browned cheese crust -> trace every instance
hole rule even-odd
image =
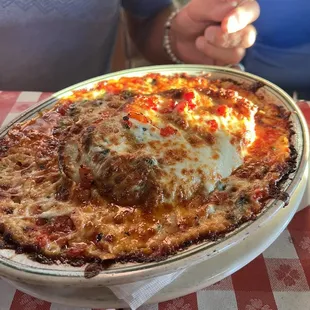
[[[286,196],[281,191],[281,182],[295,169],[296,153],[291,143],[292,132],[289,111],[255,94],[254,90],[226,80],[211,80],[206,76],[191,77],[186,75],[164,76],[157,74],[150,74],[146,76],[101,82],[88,90],[79,90],[58,102],[55,107],[28,121],[14,126],[0,142],[0,247],[14,247],[19,253],[26,252],[32,257],[46,263],[55,261],[77,265],[87,262],[126,261],[142,262],[160,260],[191,244],[207,240],[214,240],[235,229],[244,222],[255,219],[270,199],[282,199]]]

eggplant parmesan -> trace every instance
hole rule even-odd
[[[27,252],[31,257],[45,263],[52,262],[80,265],[87,262],[126,261],[144,262],[164,259],[189,245],[200,241],[215,240],[257,216],[271,199],[286,199],[281,190],[281,182],[295,169],[296,153],[291,142],[292,131],[289,112],[284,108],[256,94],[255,87],[247,87],[230,80],[212,80],[207,75],[193,76],[182,74],[167,76],[156,74],[149,74],[142,77],[124,77],[117,80],[102,81],[88,89],[80,89],[61,99],[51,108],[32,119],[14,126],[0,141],[0,246],[13,248],[19,253]]]

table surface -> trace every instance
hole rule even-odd
[[[304,209],[296,214],[287,228],[274,243],[262,254],[246,266],[232,275],[209,287],[177,299],[139,308],[145,310],[242,310],[310,310],[310,206],[308,200],[303,204]],[[0,310],[66,310],[81,309],[54,304],[32,297],[17,290],[0,278]],[[0,124],[6,124],[27,108],[50,96],[50,93],[32,92],[0,92]],[[310,102],[300,102],[299,104],[310,127]],[[310,192],[310,183],[307,188]]]

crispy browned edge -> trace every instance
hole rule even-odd
[[[21,244],[16,241],[10,231],[0,224],[0,249],[9,249],[14,250],[18,254],[25,254],[31,259],[43,264],[68,264],[75,267],[80,267],[86,264],[88,264],[85,269],[85,278],[91,278],[95,276],[105,269],[116,263],[126,263],[130,262],[139,263],[158,262],[164,260],[180,251],[184,250],[193,244],[197,244],[207,240],[212,241],[216,241],[223,237],[228,233],[233,231],[245,223],[256,219],[259,214],[266,208],[263,204],[262,207],[257,214],[253,214],[248,218],[243,218],[233,225],[229,226],[226,230],[219,233],[208,233],[201,235],[195,239],[187,241],[173,248],[170,247],[162,248],[160,252],[156,252],[150,256],[146,256],[142,253],[138,252],[115,259],[109,260],[101,260],[97,258],[91,257],[68,258],[62,255],[52,256],[48,256],[41,252],[40,248],[38,246],[29,244]],[[292,142],[292,138],[295,133],[293,129],[292,123],[290,120],[290,129],[289,133],[290,145],[290,157],[284,170],[281,180],[271,189],[271,193],[268,199],[282,200],[286,206],[290,198],[288,194],[281,190],[283,183],[289,179],[290,174],[294,173],[296,169],[297,159],[298,154]],[[246,88],[248,90],[254,93],[265,85],[260,82],[256,82]],[[242,87],[242,84],[230,79],[221,79],[230,82]],[[284,109],[283,105],[281,108]]]

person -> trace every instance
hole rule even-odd
[[[89,78],[109,72],[109,65],[114,44],[121,8],[125,11],[128,29],[133,41],[144,56],[153,63],[160,64],[171,63],[177,59],[181,62],[222,65],[238,63],[244,57],[245,49],[253,45],[257,33],[252,23],[259,16],[259,4],[253,0],[192,0],[172,18],[171,14],[174,9],[171,0],[23,0],[0,0],[0,36],[1,40],[0,57],[0,90],[55,91]],[[168,32],[164,26],[171,20],[171,27]],[[163,38],[169,39],[165,50],[163,46]]]

